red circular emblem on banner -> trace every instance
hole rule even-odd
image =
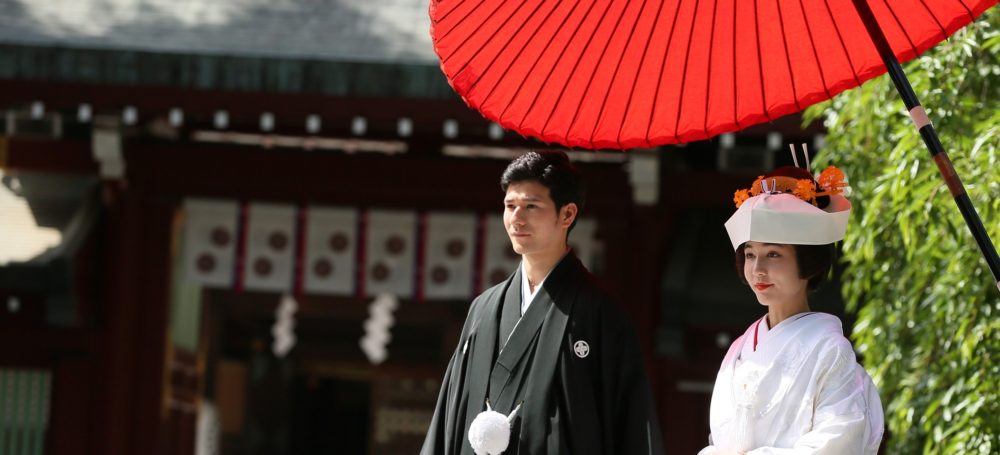
[[[448,281],[450,273],[449,273],[448,269],[442,266],[437,266],[432,269],[431,277],[432,281],[436,284],[442,284]]]
[[[401,254],[404,250],[406,245],[404,239],[399,236],[395,235],[386,240],[385,247],[389,254],[395,256]]]
[[[272,233],[269,237],[268,242],[271,248],[277,251],[283,251],[288,243],[288,237],[285,233],[278,231]]]
[[[313,267],[313,273],[317,276],[321,278],[325,278],[331,275],[333,271],[333,266],[332,262],[324,258],[322,258],[315,261]]]
[[[372,272],[372,276],[375,281],[381,282],[387,280],[391,272],[388,266],[382,263],[378,263],[374,265]]]
[[[456,258],[460,256],[464,253],[465,249],[465,242],[461,239],[452,239],[447,243],[446,248],[446,252],[449,257]]]
[[[260,276],[265,277],[271,274],[273,268],[272,264],[270,260],[266,258],[258,258],[254,263],[254,270],[256,274]]]
[[[223,247],[227,246],[230,240],[230,235],[227,229],[220,227],[216,227],[211,230],[210,236],[212,244],[219,247]]]
[[[208,273],[214,270],[216,263],[214,256],[208,253],[203,253],[199,255],[196,261],[196,266],[198,271],[204,273]]]
[[[347,248],[349,243],[348,237],[342,232],[338,232],[330,236],[329,243],[330,247],[333,252],[338,253],[344,252]]]

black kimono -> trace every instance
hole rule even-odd
[[[663,454],[662,443],[653,401],[635,333],[626,318],[571,251],[552,270],[523,316],[520,315],[521,295],[520,270],[473,301],[456,350],[448,365],[433,418],[421,452],[425,455],[474,454],[468,439],[468,429],[474,418],[484,409],[487,396],[493,409],[507,415],[521,402],[521,407],[512,425],[510,444],[504,454],[594,454],[619,455]]]

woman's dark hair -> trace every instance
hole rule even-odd
[[[510,184],[526,181],[536,181],[549,189],[557,214],[566,204],[575,203],[578,209],[578,214],[583,212],[585,193],[582,176],[579,170],[571,164],[565,152],[559,151],[531,151],[511,161],[503,173],[501,179],[501,190],[506,192]],[[572,231],[577,221],[575,219],[568,231]]]
[[[815,291],[827,279],[835,259],[836,250],[833,243],[822,245],[793,245],[795,252],[800,278],[808,279],[807,291]],[[735,256],[736,270],[741,282],[748,285],[744,274],[746,242],[737,248]]]

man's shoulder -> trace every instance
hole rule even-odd
[[[472,313],[493,299],[495,299],[502,295],[506,287],[506,285],[509,280],[504,280],[482,292],[474,298],[470,306],[470,313]]]
[[[577,276],[573,283],[579,288],[579,295],[584,297],[595,304],[611,304],[616,300],[613,294],[604,282],[599,278],[581,265],[577,272]]]
[[[481,301],[486,301],[499,295],[503,293],[509,280],[509,278],[494,285],[480,293],[473,301],[474,304]]]
[[[577,279],[574,284],[577,288],[573,312],[577,318],[587,314],[593,315],[594,321],[602,324],[619,323],[625,318],[619,301],[604,282],[581,266]]]

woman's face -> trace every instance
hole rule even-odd
[[[808,280],[800,277],[795,248],[791,245],[765,243],[749,241],[744,246],[744,277],[762,305],[782,304],[805,298]]]

